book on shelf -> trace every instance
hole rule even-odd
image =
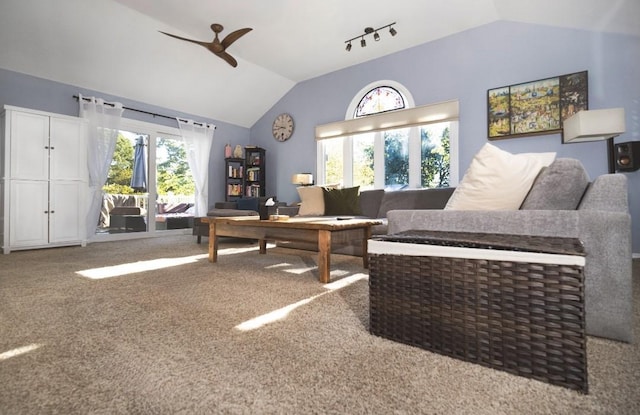
[[[248,186],[247,185],[245,191],[245,195],[249,197],[259,197],[260,195],[260,189],[261,189],[260,185],[256,184],[252,184]]]
[[[235,166],[229,165],[228,168],[228,177],[231,178],[242,178],[243,176],[243,166]]]
[[[227,187],[227,194],[230,196],[241,196],[242,194],[242,188],[240,184],[229,184]]]
[[[247,168],[247,180],[252,181],[259,181],[260,179],[260,168],[258,167]]]

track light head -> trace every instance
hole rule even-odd
[[[366,47],[366,42],[363,36],[361,39],[360,45],[361,43],[361,47]]]
[[[346,47],[346,51],[350,52],[349,51],[351,50],[352,46],[351,42],[349,42]]]
[[[393,36],[395,36],[397,33],[397,31],[392,27],[390,27],[389,33]]]
[[[380,40],[380,36],[376,30],[373,36],[373,37],[375,41],[379,41]]]

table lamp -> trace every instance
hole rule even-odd
[[[310,173],[298,173],[293,175],[291,180],[292,184],[296,184],[302,186],[308,186],[313,184],[313,175]]]
[[[566,119],[563,124],[563,143],[573,143],[593,141],[607,140],[608,163],[609,173],[615,173],[615,160],[613,139],[626,131],[625,124],[625,115],[624,108],[614,108],[610,109],[590,110],[583,110]]]

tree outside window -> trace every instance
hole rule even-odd
[[[420,129],[421,137],[421,186],[425,188],[446,187],[450,185],[449,181],[450,161],[450,131],[449,126],[442,128],[442,124],[438,124],[430,127],[423,127]],[[434,135],[440,133],[439,137]]]

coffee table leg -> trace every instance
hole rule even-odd
[[[319,279],[321,283],[330,283],[330,264],[331,242],[331,231],[325,230],[319,230],[318,239],[318,261]]]
[[[369,226],[370,227],[363,228],[363,236],[362,249],[363,267],[368,270],[368,241],[371,237],[371,227]]]
[[[267,251],[266,250],[267,240],[265,239],[259,239],[259,253],[262,254],[266,254]]]
[[[215,263],[217,260],[218,240],[217,240],[215,223],[212,219],[209,223],[209,262]]]

